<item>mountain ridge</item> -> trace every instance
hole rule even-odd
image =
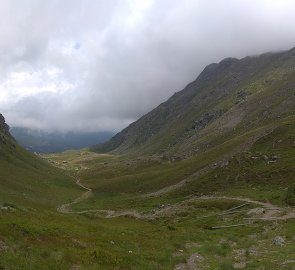
[[[219,62],[207,65],[194,82],[189,83],[184,89],[176,93],[166,101],[124,129],[107,142],[92,148],[97,152],[110,152],[120,154],[136,154],[141,153],[149,155],[157,154],[164,155],[177,155],[181,156],[194,154],[198,148],[204,147],[202,140],[215,141],[214,135],[230,135],[237,127],[240,133],[256,127],[267,121],[266,116],[253,115],[262,109],[254,103],[269,102],[277,112],[274,118],[284,111],[283,103],[277,104],[272,98],[273,94],[283,96],[289,100],[289,115],[294,105],[294,98],[291,91],[287,91],[288,83],[291,88],[294,84],[293,80],[295,57],[295,48],[287,51],[267,53],[256,56],[248,56],[241,59],[231,58],[226,58]],[[249,119],[245,119],[246,114],[252,115]],[[281,91],[273,90],[276,85]]]

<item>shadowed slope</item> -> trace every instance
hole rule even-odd
[[[0,203],[12,203],[21,206],[27,205],[34,206],[46,206],[52,207],[71,198],[79,194],[79,190],[74,184],[72,179],[59,170],[51,166],[37,156],[28,152],[19,146],[9,132],[9,127],[5,122],[4,117],[0,114],[0,199]]]

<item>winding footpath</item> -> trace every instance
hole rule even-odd
[[[58,207],[57,210],[59,212],[65,214],[75,213],[78,214],[79,212],[72,211],[71,208],[72,205],[75,204],[79,203],[87,199],[92,196],[92,189],[91,189],[87,187],[82,184],[79,178],[76,178],[76,185],[77,185],[87,191],[85,192],[80,196],[73,201],[69,203],[64,204]]]
[[[85,200],[89,198],[93,195],[91,187],[89,188],[82,184],[80,179],[76,177],[76,184],[85,190],[83,194],[71,202],[62,205],[57,208],[57,211],[63,214],[84,214],[89,213],[96,214],[103,217],[107,218],[126,217],[130,217],[138,219],[147,219],[149,220],[161,217],[165,217],[173,215],[181,211],[187,207],[186,203],[199,200],[231,200],[238,201],[260,206],[262,210],[262,214],[258,217],[248,218],[244,218],[250,220],[275,221],[282,220],[286,220],[295,218],[295,208],[287,208],[279,207],[274,205],[269,202],[263,202],[255,200],[248,198],[237,197],[221,196],[208,196],[194,197],[177,204],[167,206],[161,209],[156,209],[149,213],[141,213],[135,210],[117,211],[112,210],[94,209],[90,210],[76,211],[72,210],[72,206]]]

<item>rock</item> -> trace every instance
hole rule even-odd
[[[4,206],[0,205],[0,211],[8,211],[12,212],[16,210],[16,209],[10,206]]]
[[[188,258],[187,263],[188,269],[193,270],[197,269],[196,263],[197,264],[199,262],[201,262],[205,259],[202,256],[196,253],[193,254]]]
[[[257,216],[264,214],[265,213],[265,209],[263,208],[254,208],[250,210],[247,212],[247,215],[254,216],[252,215]]]
[[[198,262],[201,262],[205,259],[202,256],[196,253],[194,253],[187,259],[186,263],[179,264],[175,266],[174,270],[199,270],[198,266],[197,265]]]
[[[245,261],[246,251],[245,249],[238,249],[233,251],[233,256],[234,260],[239,262],[244,261]]]
[[[234,263],[233,266],[234,269],[244,269],[246,267],[246,263],[244,262],[237,262],[239,263]]]
[[[0,252],[6,250],[8,248],[4,242],[5,241],[0,240]]]
[[[251,93],[248,93],[248,92],[244,90],[240,90],[237,94],[237,98],[239,99],[243,99],[243,100]]]
[[[274,241],[272,241],[274,245],[282,246],[285,245],[285,241],[283,237],[279,236],[277,236],[272,240]]]
[[[229,161],[227,160],[223,160],[220,165],[221,168],[225,167],[229,165]]]
[[[5,133],[9,133],[9,126],[6,124],[5,119],[1,113],[0,116],[0,131],[3,131]]]
[[[77,246],[82,248],[86,248],[87,246],[87,244],[78,239],[72,239],[72,242]]]
[[[255,249],[257,248],[253,246],[251,247],[250,247],[248,251],[250,256],[257,257],[259,256],[259,253],[257,249]]]
[[[287,266],[289,264],[294,264],[295,266],[295,260],[287,260],[283,262],[280,266]]]
[[[206,113],[199,118],[198,120],[194,121],[193,126],[192,124],[192,129],[196,130],[200,130],[204,128],[212,121],[218,118],[222,115],[222,112],[220,111],[216,111],[218,112],[214,112]]]
[[[188,268],[186,264],[179,264],[175,266],[174,270],[187,270]]]

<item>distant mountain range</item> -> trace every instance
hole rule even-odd
[[[30,129],[19,127],[14,127],[10,129],[10,132],[20,145],[30,151],[40,153],[46,153],[61,152],[70,149],[78,149],[91,146],[98,143],[102,143],[106,141],[112,137],[113,133],[109,132],[68,132],[64,133],[60,132],[47,132],[34,129]]]

